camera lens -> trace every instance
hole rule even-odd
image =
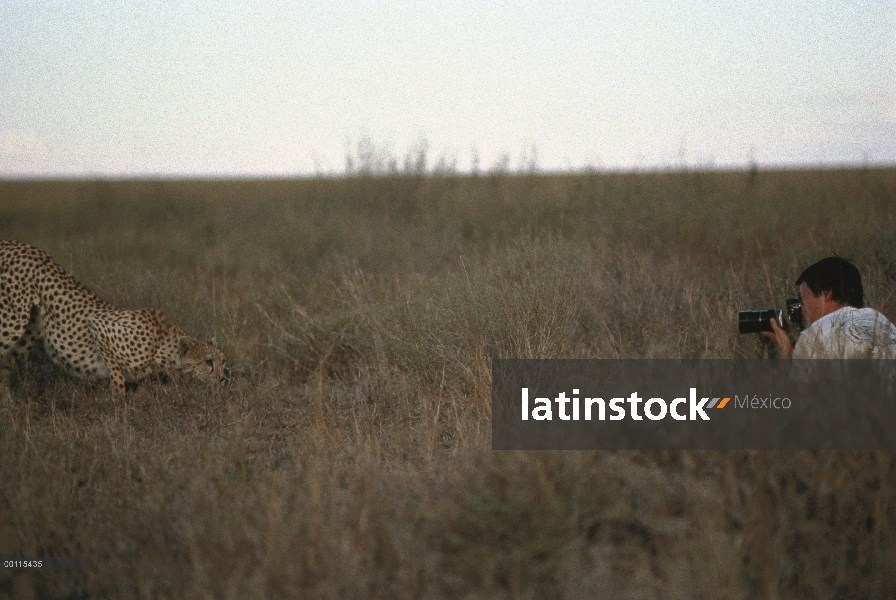
[[[740,311],[738,317],[739,333],[756,333],[764,331],[773,331],[770,323],[771,319],[780,319],[781,309],[768,309],[766,310],[754,310]]]

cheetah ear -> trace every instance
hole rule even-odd
[[[189,351],[193,344],[193,339],[187,336],[179,338],[179,346],[178,346],[181,357],[185,357]]]

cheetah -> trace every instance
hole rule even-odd
[[[224,383],[230,378],[225,356],[214,344],[194,339],[175,326],[158,310],[117,310],[98,297],[70,275],[44,251],[20,242],[0,240],[0,390],[8,385],[10,367],[15,357],[26,354],[35,343],[41,342],[50,359],[70,374],[89,381],[110,379],[112,392],[117,396],[124,394],[126,382],[135,382],[152,374],[163,375],[183,373],[209,383]]]

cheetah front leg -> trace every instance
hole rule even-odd
[[[106,349],[100,342],[100,349],[108,369],[111,380],[110,388],[115,395],[120,396],[124,396],[126,388],[124,373],[122,368],[115,358],[113,353]]]
[[[115,396],[123,396],[125,392],[125,378],[123,369],[117,357],[119,351],[115,340],[123,335],[127,336],[129,332],[126,327],[122,327],[120,323],[97,317],[90,317],[88,321],[88,327],[95,341],[107,369],[111,382],[110,388]]]

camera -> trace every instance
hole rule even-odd
[[[775,319],[781,329],[785,329],[789,327],[795,327],[802,331],[803,327],[802,307],[800,299],[787,299],[785,309],[769,309],[740,311],[738,317],[739,332],[742,334],[747,333],[757,333],[765,331],[772,331],[771,319]]]

